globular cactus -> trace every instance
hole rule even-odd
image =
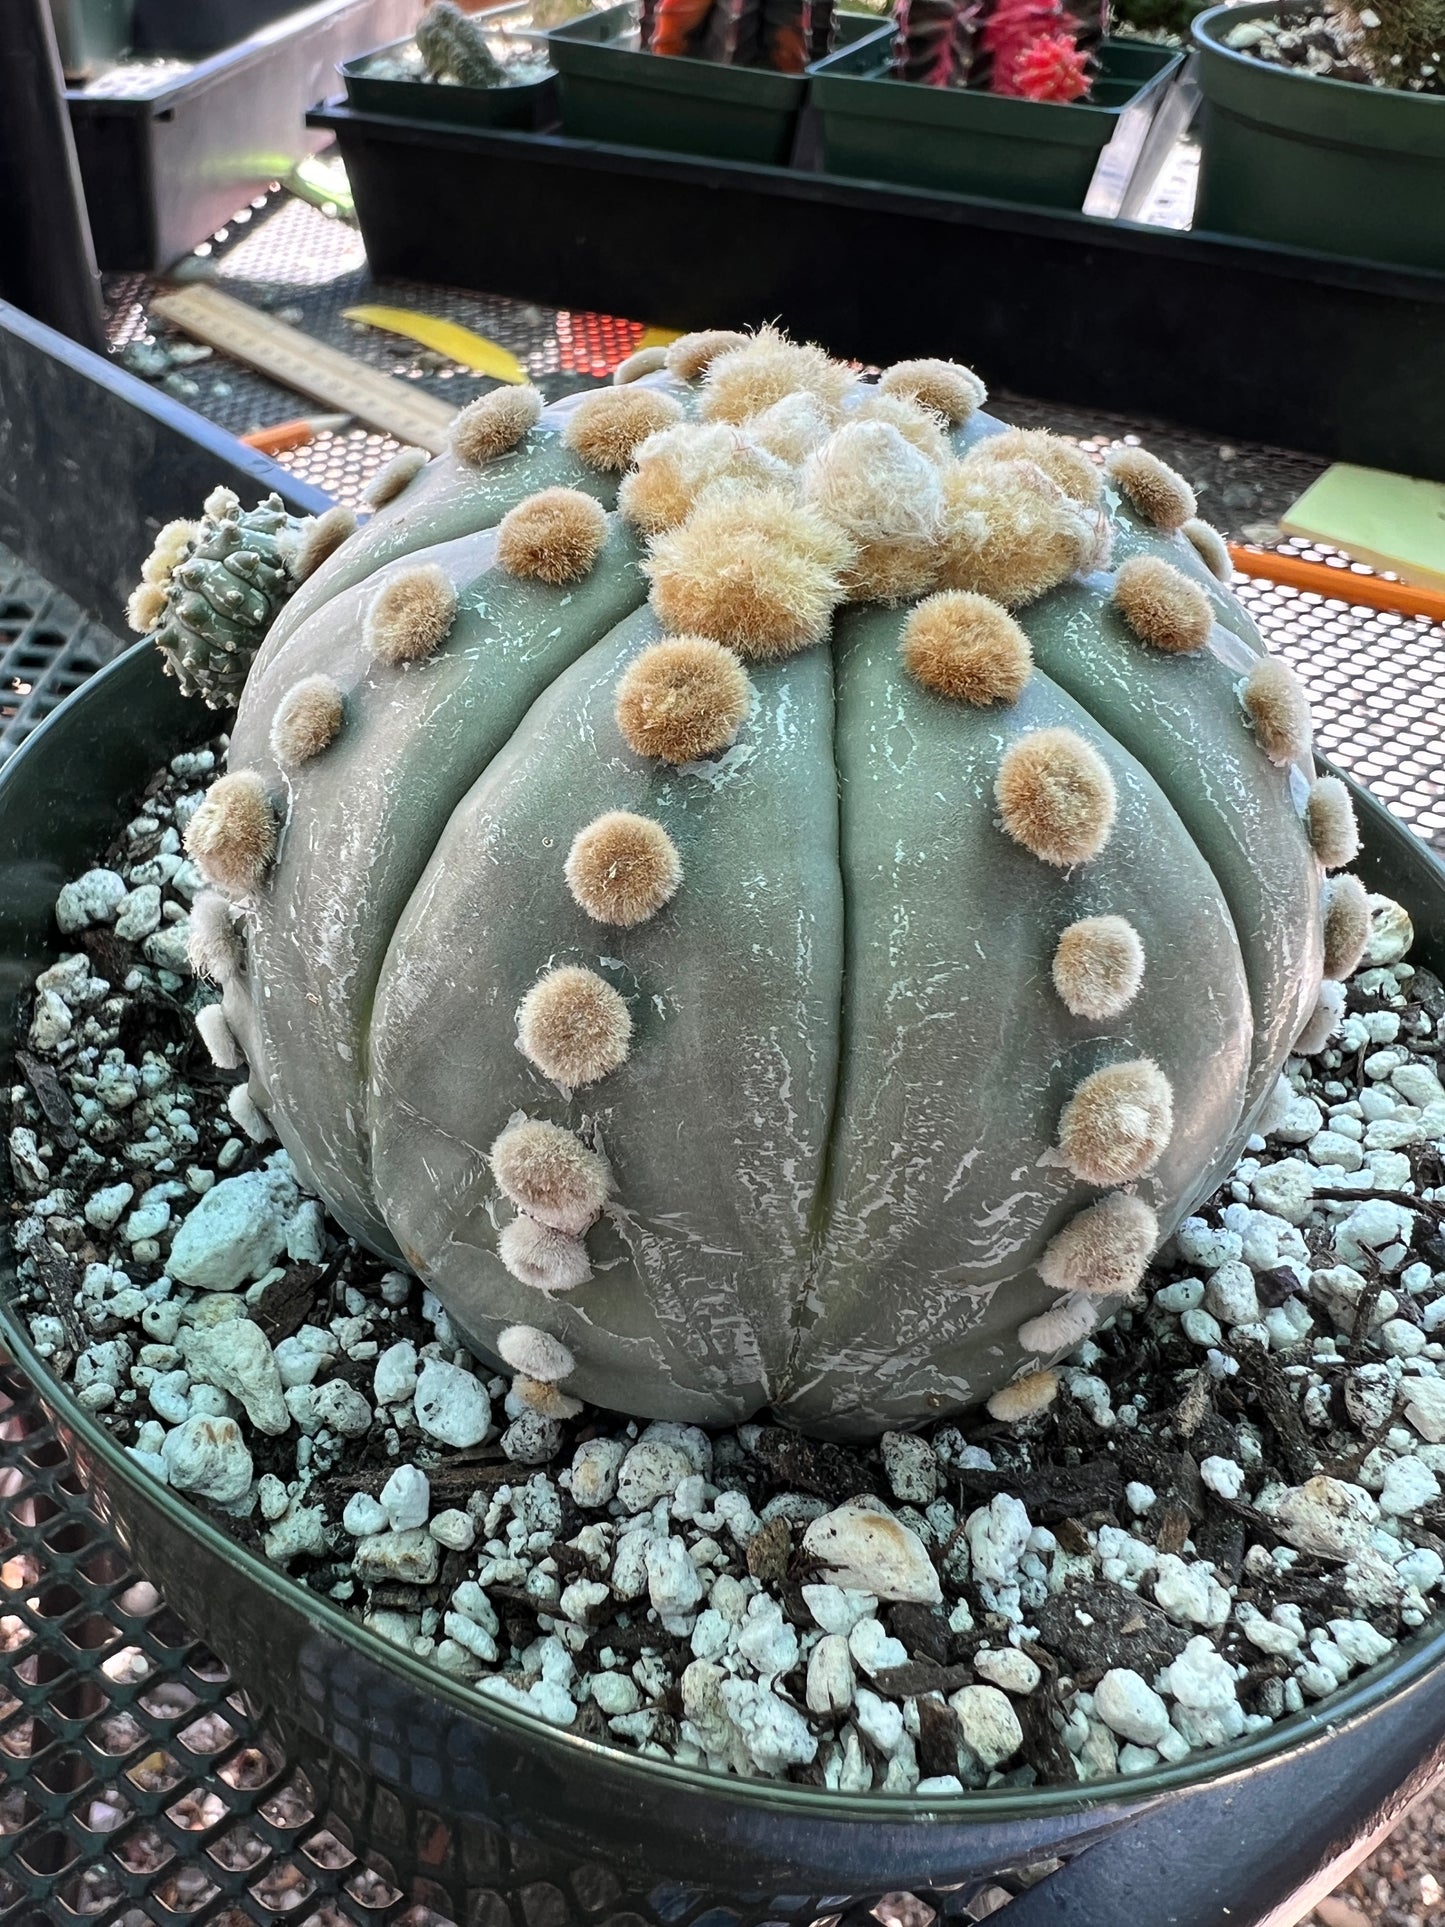
[[[1004,1415],[1047,1403],[1050,1364],[1135,1292],[1151,1250],[1231,1169],[1300,1028],[1359,953],[1361,890],[1337,877],[1322,917],[1322,871],[1355,849],[1346,793],[1314,779],[1304,698],[1215,573],[1220,547],[1178,474],[1131,445],[1095,465],[1067,441],[989,420],[977,376],[950,362],[901,362],[874,383],[767,330],[680,340],[665,372],[551,406],[505,390],[463,412],[452,442],[289,600],[253,666],[231,740],[230,767],[190,826],[189,846],[230,903],[202,899],[195,918],[223,994],[222,1047],[246,1053],[250,1098],[348,1229],[424,1277],[471,1346],[557,1409],[574,1395],[641,1416],[722,1423],[768,1408],[818,1433],[860,1437],[995,1398]]]
[[[334,510],[319,518],[294,518],[274,493],[253,509],[243,511],[235,493],[220,487],[207,499],[200,521],[169,523],[161,532],[129,604],[128,619],[135,632],[152,636],[185,695],[198,694],[213,709],[235,706],[262,638],[294,588],[356,525],[348,510]]]
[[[429,76],[436,81],[450,79],[465,87],[486,88],[506,83],[506,69],[489,51],[482,28],[448,0],[432,0],[417,26],[414,39]]]

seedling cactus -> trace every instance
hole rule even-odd
[[[1215,573],[1221,546],[1175,472],[1133,446],[1097,467],[1067,441],[989,420],[977,376],[949,362],[902,362],[871,385],[825,355],[769,331],[685,337],[660,373],[543,410],[531,393],[501,389],[459,417],[449,453],[392,478],[372,519],[298,588],[272,624],[242,695],[226,773],[189,826],[189,848],[217,890],[196,902],[192,950],[221,992],[202,1029],[219,1063],[247,1062],[234,1104],[243,1129],[278,1132],[300,1171],[358,1238],[421,1274],[476,1351],[517,1371],[517,1395],[553,1412],[578,1397],[643,1416],[721,1423],[767,1409],[826,1435],[865,1436],[987,1401],[1017,1417],[1048,1403],[1053,1362],[1134,1293],[1152,1250],[1231,1168],[1303,1024],[1329,1025],[1369,920],[1359,882],[1322,876],[1357,847],[1344,786],[1314,779],[1306,702]]]

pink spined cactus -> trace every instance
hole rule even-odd
[[[1066,19],[1060,0],[996,0],[982,21],[980,40],[982,59],[974,76],[974,85],[984,84],[996,93],[1015,94],[1011,76],[1018,60],[1035,41],[1044,36],[1068,31]]]
[[[1014,56],[1011,66],[1006,69],[995,61],[993,91],[1034,101],[1060,103],[1072,102],[1087,94],[1090,85],[1089,56],[1075,44],[1067,30],[1039,35]]]

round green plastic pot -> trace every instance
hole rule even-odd
[[[805,76],[690,57],[657,55],[635,46],[637,11],[628,3],[583,16],[550,31],[548,45],[559,77],[563,131],[571,138],[780,166],[788,165],[808,84]],[[839,45],[848,46],[885,32],[876,16],[840,13],[835,24]]]
[[[1263,1916],[1234,1910],[1228,1896],[1300,1891],[1311,1806],[1325,1802],[1319,1855],[1335,1857],[1445,1763],[1445,1630],[1422,1635],[1321,1707],[1179,1767],[1072,1788],[1005,1789],[938,1797],[834,1794],[779,1782],[729,1780],[603,1747],[472,1694],[233,1543],[211,1520],[150,1478],[42,1366],[15,1306],[12,1261],[0,1286],[0,1338],[37,1383],[104,1519],[144,1571],[254,1697],[341,1822],[460,1921],[554,1927],[590,1919],[620,1927],[689,1922],[695,1927],[808,1921],[847,1906],[848,1897],[905,1889],[957,1904],[979,1883],[1059,1857],[1079,1856],[1016,1904],[1018,1922],[1067,1918],[1072,1926],[1163,1919],[1192,1926]],[[13,1049],[32,975],[62,947],[52,918],[56,891],[107,843],[155,767],[213,732],[216,719],[180,697],[149,645],[138,644],[69,698],[0,772],[0,1021]],[[1416,919],[1421,960],[1445,967],[1445,879],[1426,851],[1369,799],[1358,798],[1367,845],[1360,874],[1405,900]],[[1155,1885],[1165,1875],[1147,1829],[1168,1828],[1169,1913],[1132,1910],[1107,1857],[1124,1840]],[[1092,1900],[1081,1881],[1096,1870]]]
[[[535,131],[552,125],[558,117],[556,76],[551,70],[530,79],[491,87],[444,86],[428,80],[387,78],[372,72],[373,63],[381,56],[398,52],[411,44],[409,36],[340,63],[337,68],[345,86],[348,103],[358,109],[431,123]],[[491,10],[489,18],[527,14],[525,4]]]
[[[1197,74],[1204,101],[1201,163],[1194,227],[1345,256],[1418,268],[1445,269],[1445,98],[1338,81],[1263,62],[1223,44],[1232,28],[1255,20],[1309,18],[1313,9],[1264,2],[1213,7],[1193,21]]]

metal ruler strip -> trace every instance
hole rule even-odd
[[[408,443],[438,454],[445,446],[454,411],[445,404],[318,341],[300,331],[213,288],[198,286],[163,295],[149,302],[150,311],[191,336],[235,358],[282,385]]]

